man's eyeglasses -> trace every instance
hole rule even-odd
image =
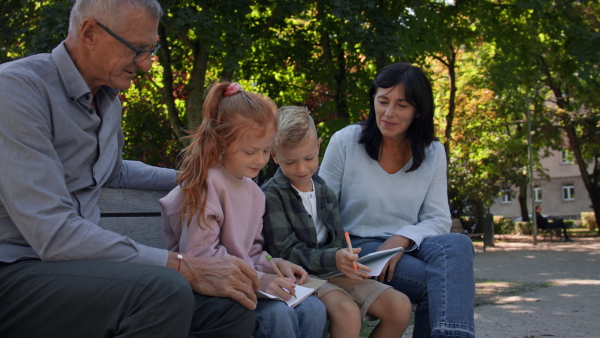
[[[157,43],[155,47],[151,49],[139,49],[135,47],[130,43],[125,40],[119,36],[107,27],[100,23],[96,21],[97,25],[107,32],[109,34],[126,46],[130,49],[135,52],[135,55],[132,62],[141,62],[145,60],[149,57],[154,56],[159,48],[160,48],[160,44]]]

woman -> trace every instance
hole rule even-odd
[[[370,114],[365,122],[349,126],[334,134],[325,153],[322,165],[319,173],[338,196],[341,216],[344,227],[351,235],[353,247],[362,247],[361,255],[400,246],[406,251],[391,258],[378,279],[393,286],[397,290],[406,294],[416,306],[413,337],[474,337],[474,295],[473,248],[469,237],[459,234],[450,234],[451,221],[447,194],[446,161],[444,148],[434,136],[434,106],[431,86],[425,74],[417,67],[404,63],[395,63],[385,67],[376,75],[370,90]]]

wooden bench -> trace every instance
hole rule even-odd
[[[131,238],[139,243],[154,247],[161,248],[165,247],[162,235],[161,214],[159,199],[165,196],[169,191],[142,190],[134,189],[122,189],[102,188],[99,204],[101,212],[101,219],[99,225],[108,230],[113,231]]]

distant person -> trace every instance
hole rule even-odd
[[[275,176],[262,186],[266,196],[266,208],[264,218],[265,241],[270,252],[302,266],[313,274],[323,274],[337,270],[343,272],[344,276],[334,277],[317,289],[317,296],[324,302],[330,322],[330,334],[331,338],[359,337],[363,319],[380,320],[371,333],[371,337],[400,337],[408,326],[412,317],[412,307],[407,296],[384,284],[370,278],[367,273],[353,269],[355,263],[359,269],[369,269],[357,263],[359,249],[354,249],[354,254],[341,247],[344,242],[344,232],[339,215],[338,202],[334,193],[316,173],[319,162],[319,148],[321,140],[318,136],[313,120],[305,107],[285,106],[279,109],[279,130],[276,136],[272,154],[274,160],[279,166]]]
[[[557,219],[551,222],[545,217],[541,215],[542,209],[539,205],[535,207],[537,227],[541,229],[558,229],[562,228],[564,236],[564,241],[567,242],[573,242],[568,235],[567,229],[566,225],[562,219]]]
[[[0,64],[0,337],[186,337],[191,336],[250,337],[254,327],[255,290],[259,282],[253,269],[234,257],[192,257],[140,244],[129,238],[101,228],[98,201],[102,187],[168,190],[176,186],[176,170],[153,167],[140,162],[122,160],[123,134],[121,127],[122,106],[117,93],[128,88],[137,71],[148,72],[152,66],[152,57],[159,48],[157,31],[162,9],[156,0],[76,0],[71,11],[68,37],[50,52]]]
[[[191,143],[185,150],[181,165],[183,173],[179,181],[180,185],[159,201],[163,212],[163,225],[165,240],[168,249],[199,257],[238,257],[255,270],[259,279],[259,290],[289,300],[294,292],[294,283],[303,284],[308,278],[307,272],[300,266],[283,259],[273,259],[285,278],[278,277],[275,270],[267,260],[262,233],[265,207],[265,195],[253,180],[269,160],[273,142],[277,129],[277,112],[275,104],[268,98],[258,94],[244,91],[238,83],[220,82],[212,85],[203,104],[201,126],[189,136]],[[259,299],[255,312],[256,322],[254,338],[282,337],[299,338],[320,337],[325,330],[326,320],[325,306],[316,296],[311,295],[293,308],[280,300]]]
[[[469,236],[449,233],[451,225],[447,188],[447,164],[443,145],[434,136],[434,102],[431,84],[421,69],[406,63],[395,63],[382,68],[375,77],[369,92],[369,114],[366,121],[348,126],[334,134],[326,150],[319,173],[338,198],[342,224],[350,234],[353,246],[362,248],[360,255],[401,246],[406,251],[391,258],[378,279],[408,296],[416,308],[413,337],[474,337],[474,306],[475,286],[473,266],[474,252]]]

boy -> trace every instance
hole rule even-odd
[[[313,120],[305,107],[285,106],[279,109],[279,130],[276,135],[272,152],[272,157],[279,167],[274,177],[262,186],[266,196],[266,209],[264,217],[264,227],[265,243],[269,252],[304,267],[309,273],[322,274],[339,269],[345,276],[331,278],[315,292],[326,307],[327,314],[331,322],[331,337],[356,337],[360,335],[361,320],[366,319],[379,318],[380,322],[371,333],[371,337],[400,337],[410,322],[412,309],[408,297],[388,286],[371,279],[366,273],[354,269],[361,248],[354,249],[354,254],[342,248],[343,230],[339,214],[337,198],[333,192],[317,174],[319,150],[320,143]],[[358,264],[358,268],[368,270],[365,266]]]

